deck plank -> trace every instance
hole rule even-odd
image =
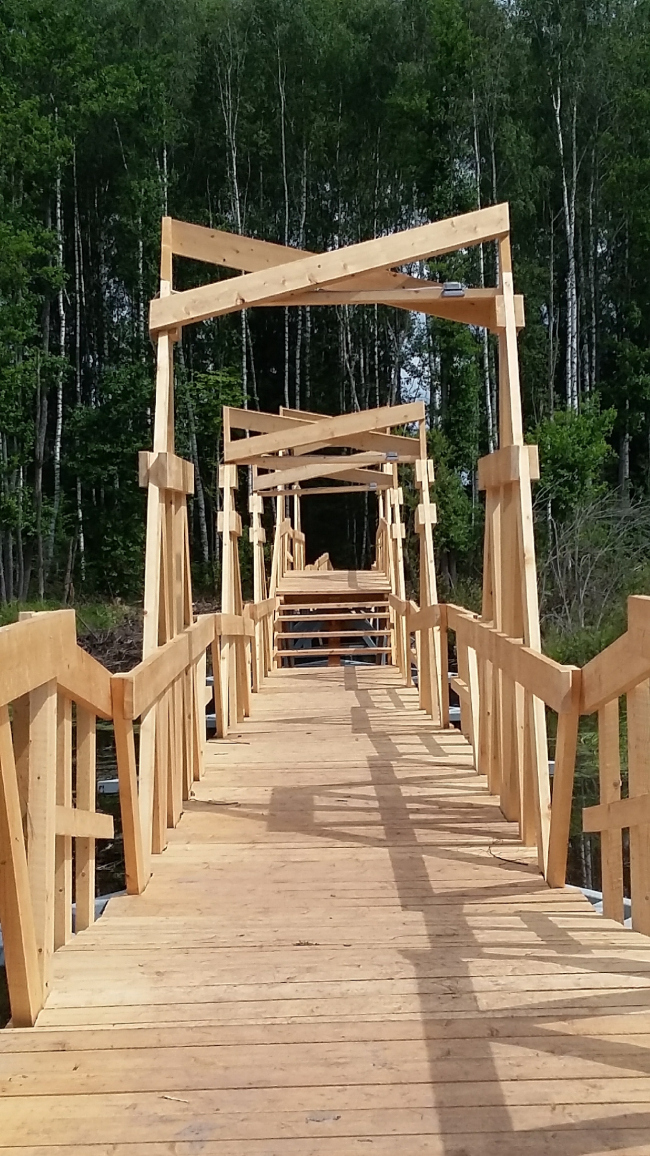
[[[458,732],[436,730],[391,667],[277,671],[254,698],[254,716],[225,740],[209,742],[205,773],[143,896],[113,898],[101,919],[55,955],[52,991],[35,1029],[0,1032],[0,1149],[7,1156],[70,1151],[71,1156],[168,1156],[342,1156],[357,1152],[410,1156],[590,1156],[647,1153],[650,1128],[650,939],[597,915],[579,891],[549,891],[471,764],[469,748]]]

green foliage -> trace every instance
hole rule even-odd
[[[151,446],[153,357],[147,334],[147,303],[158,292],[160,219],[164,214],[307,248],[326,250],[503,199],[511,205],[516,288],[526,296],[527,326],[520,338],[525,427],[539,443],[543,477],[537,492],[546,623],[584,619],[589,630],[601,613],[596,603],[564,613],[557,544],[579,507],[616,485],[635,502],[650,490],[650,219],[646,197],[650,164],[650,8],[633,0],[570,5],[490,0],[183,0],[6,0],[0,14],[0,600],[38,595],[100,595],[136,597],[142,584],[143,496],[137,484],[137,452]],[[197,493],[189,509],[194,561],[208,589],[215,575],[221,404],[247,405],[273,411],[282,403],[332,413],[428,395],[439,521],[435,543],[446,585],[475,591],[483,527],[475,470],[496,432],[497,343],[478,329],[385,307],[291,310],[286,334],[283,309],[256,310],[187,329],[176,352],[176,449],[198,463]],[[374,502],[344,500],[345,533],[338,545],[331,531],[341,507],[320,498],[305,514],[312,540],[350,564],[368,563]],[[495,246],[488,244],[424,262],[420,274],[474,285],[495,283]],[[575,259],[579,410],[567,412],[570,259]],[[207,263],[175,261],[177,288],[228,274]],[[593,556],[603,523],[579,531],[584,555]],[[635,541],[628,556],[635,582],[644,567]]]
[[[612,450],[607,438],[611,434],[615,418],[615,410],[600,411],[597,401],[584,405],[580,414],[570,410],[558,411],[529,432],[529,440],[539,445],[541,476],[537,494],[537,501],[549,505],[554,516],[564,517],[579,503],[598,498],[605,490],[605,468],[612,455]]]
[[[434,462],[436,479],[432,491],[432,497],[436,504],[438,520],[435,533],[436,548],[443,564],[442,573],[447,586],[451,588],[457,584],[459,560],[464,563],[466,577],[474,576],[476,564],[480,557],[483,525],[482,507],[473,502],[467,490],[467,473],[464,479],[452,465],[453,449],[445,435],[439,430],[434,429],[428,432],[428,453]]]

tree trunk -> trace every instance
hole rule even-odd
[[[576,131],[577,105],[574,98],[571,121],[571,176],[567,174],[566,155],[561,113],[562,105],[561,89],[559,83],[552,95],[558,144],[561,166],[563,206],[567,255],[567,326],[565,368],[566,398],[567,408],[577,411],[579,382],[577,286],[575,240],[575,217],[577,174],[577,154]]]
[[[76,404],[79,409],[82,404],[81,332],[81,323],[82,305],[85,314],[85,289],[83,269],[83,251],[79,212],[76,155],[76,146],[73,154],[74,206],[75,297],[75,372]],[[82,585],[85,579],[85,540],[83,518],[82,491],[81,480],[77,475],[76,482],[77,539],[79,554]],[[139,216],[139,236],[140,310],[141,314],[140,347],[143,353],[144,313],[142,270],[142,251],[141,218]],[[70,558],[74,563],[74,551]]]
[[[492,402],[493,393],[490,372],[489,345],[489,336],[487,328],[482,327],[482,361],[488,442],[489,452],[493,452],[496,444],[495,435],[495,423]],[[477,209],[481,209],[482,205],[481,194],[481,163],[475,91],[472,95],[473,117],[473,134]],[[481,288],[485,288],[485,274],[484,247],[482,242],[479,246],[479,282]]]
[[[289,243],[289,199],[286,150],[286,91],[285,86],[286,74],[281,65],[279,43],[277,48],[278,68],[278,85],[280,100],[280,119],[282,170],[284,197],[284,243],[287,247]],[[284,403],[286,407],[290,408],[289,383],[289,360],[290,346],[289,323],[289,308],[285,306],[284,311]]]
[[[589,365],[589,384],[590,392],[595,391],[597,380],[597,313],[596,290],[596,242],[594,220],[594,205],[595,171],[596,162],[594,144],[591,160],[591,173],[588,204],[588,244],[589,248],[588,259],[589,295],[590,312],[589,317],[589,344],[590,348]]]
[[[626,398],[625,407],[625,422],[619,449],[618,480],[619,490],[622,504],[627,504],[629,496],[630,462],[630,441],[629,418],[629,400]]]

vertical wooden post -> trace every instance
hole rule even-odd
[[[170,760],[173,754],[170,739],[170,709],[171,691],[168,687],[156,706],[156,750],[153,807],[152,851],[156,854],[160,854],[167,847],[168,785]]]
[[[233,492],[238,486],[237,466],[226,465],[219,468],[219,482],[223,492],[222,510],[219,516],[222,539],[222,562],[221,609],[223,614],[233,614],[242,613],[237,604],[241,602],[241,591],[238,587],[238,539]],[[236,726],[240,720],[241,710],[238,705],[237,682],[237,658],[235,645],[231,639],[224,639],[221,646],[222,660],[222,682],[228,708],[228,726]]]
[[[628,744],[628,793],[631,798],[650,794],[650,682],[646,681],[637,686],[627,694]],[[632,923],[633,929],[646,935],[650,934],[650,824],[639,824],[630,828],[630,868]]]
[[[250,538],[253,548],[253,594],[255,603],[261,603],[267,599],[267,587],[264,550],[266,535],[262,525],[263,505],[263,495],[252,493],[249,499],[249,509],[251,516]],[[268,670],[267,659],[269,648],[269,618],[255,622],[255,650],[256,660],[254,689],[258,690]],[[254,479],[257,473],[256,467],[252,467]],[[272,631],[272,618],[270,622]]]
[[[474,754],[474,765],[479,771],[480,729],[480,696],[478,664],[476,651],[469,646],[466,651],[467,657],[467,681],[469,697],[469,709],[470,739]]]
[[[434,464],[427,456],[426,423],[422,420],[419,427],[420,449],[420,458],[415,464],[416,485],[419,490],[419,503],[416,511],[415,526],[419,540],[420,607],[436,605],[438,601],[433,540],[433,528],[437,521],[436,505],[430,500],[430,486],[435,481]],[[426,668],[422,680],[421,704],[431,715],[436,724],[441,725],[442,717],[441,703],[443,694],[441,660],[440,627],[435,627],[423,636],[422,663]]]
[[[501,450],[515,446],[519,451],[508,460],[516,463],[516,472],[502,471],[500,480],[487,486],[484,559],[483,618],[513,638],[522,638],[525,644],[535,650],[541,650],[533,531],[530,456],[524,445],[511,256],[508,236],[499,240],[499,285],[504,322],[499,329],[499,439]],[[534,813],[537,817],[538,843],[541,870],[547,870],[548,846],[546,818],[548,814],[548,759],[543,705],[535,701],[530,708],[509,680],[499,670],[493,671],[491,701],[485,703],[482,712],[484,726],[490,717],[492,771],[489,788],[494,792],[500,790],[503,810],[507,817],[523,819],[520,791],[524,782],[531,781],[536,795]],[[527,728],[530,732],[528,743],[521,743],[521,735]],[[530,757],[532,774],[528,775],[526,764]]]
[[[621,800],[621,779],[619,737],[619,704],[617,698],[601,707],[598,713],[598,735],[600,802],[604,804]],[[601,831],[601,847],[603,916],[624,923],[624,909],[622,831],[616,828]]]
[[[137,786],[137,772],[133,726],[133,721],[124,716],[124,680],[118,675],[111,678],[111,692],[118,771],[120,804],[123,836],[127,893],[140,894],[144,889],[149,878],[144,856]]]
[[[227,691],[223,684],[223,668],[221,648],[222,642],[220,635],[215,635],[211,648],[213,675],[216,734],[217,738],[225,738],[228,732],[227,695]]]
[[[76,712],[76,807],[84,811],[94,812],[96,801],[96,720],[95,715],[77,705]],[[76,911],[75,930],[78,932],[86,929],[94,923],[95,915],[95,838],[76,838],[75,887]]]
[[[449,699],[449,684],[448,669],[449,665],[448,648],[448,619],[447,608],[446,604],[440,604],[440,633],[441,651],[440,666],[442,678],[441,685],[441,726],[445,729],[449,728],[450,724]]]
[[[28,868],[39,962],[44,990],[48,989],[51,957],[54,947],[55,834],[57,727],[57,681],[50,681],[30,693],[30,729],[29,784],[26,819]]]
[[[0,924],[3,934],[6,971],[13,1023],[15,1027],[31,1027],[35,1022],[44,1000],[44,986],[40,967],[29,874],[25,845],[17,776],[8,707],[3,705],[0,709]]]
[[[70,836],[56,835],[55,840],[55,900],[54,923],[54,950],[66,944],[72,936],[72,840]],[[72,807],[72,702],[64,693],[58,693],[56,789],[56,805]]]
[[[549,841],[547,880],[551,887],[563,887],[565,883],[568,845],[572,804],[574,775],[579,721],[580,687],[580,670],[574,669],[570,701],[558,715],[558,724]]]

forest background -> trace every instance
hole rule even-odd
[[[582,662],[622,629],[626,593],[650,591],[650,9],[644,0],[143,0],[2,0],[0,7],[0,596],[6,621],[22,601],[137,603],[143,583],[144,499],[137,480],[137,452],[152,445],[153,354],[147,327],[148,301],[157,292],[161,215],[322,251],[506,199],[510,203],[516,287],[526,297],[527,326],[519,339],[527,437],[540,443],[542,474],[535,496],[541,603],[546,646],[558,658]],[[217,485],[221,404],[230,402],[274,411],[281,403],[332,413],[423,397],[427,400],[438,509],[437,549],[443,593],[473,605],[479,596],[483,505],[476,484],[476,460],[497,445],[496,349],[488,333],[384,307],[300,308],[229,316],[185,330],[177,359],[177,449],[196,465],[191,524],[197,590],[208,597],[218,588]],[[328,549],[337,565],[368,566],[374,533],[372,497],[352,496],[304,501],[310,549]],[[496,281],[493,244],[422,265],[415,273],[477,285]],[[178,285],[215,279],[215,267],[178,263]],[[416,584],[411,540],[406,555]]]

